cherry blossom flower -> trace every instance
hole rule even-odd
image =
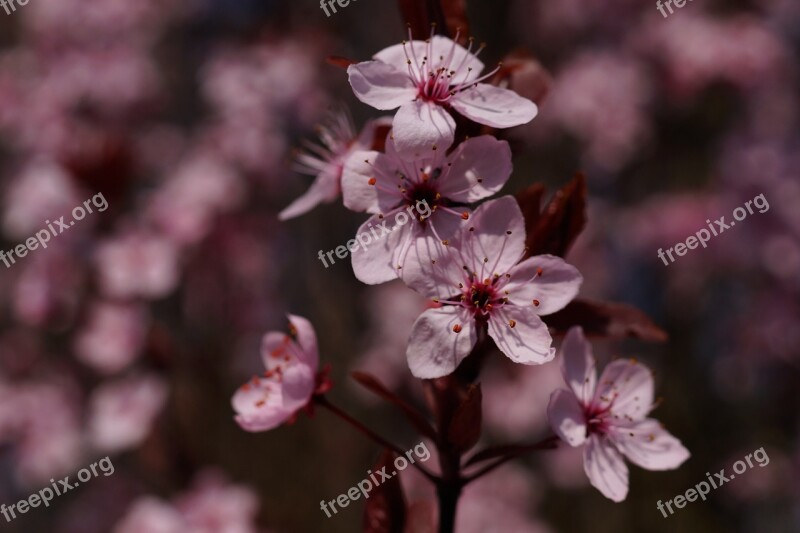
[[[510,177],[512,170],[512,154],[507,142],[488,136],[482,136],[464,141],[448,156],[441,150],[429,150],[424,157],[414,160],[405,160],[397,153],[395,141],[387,140],[385,154],[374,152],[357,152],[346,163],[342,181],[344,204],[350,209],[374,214],[358,229],[358,235],[369,234],[371,227],[379,228],[392,221],[397,223],[387,237],[352,255],[352,263],[356,277],[366,284],[376,284],[402,277],[402,268],[412,244],[419,238],[431,238],[438,241],[451,237],[469,218],[471,210],[456,205],[475,202],[498,192]],[[418,223],[402,223],[400,217],[406,217],[404,210],[413,215],[416,208]]]
[[[669,470],[679,467],[690,455],[681,442],[665,430],[658,421],[647,416],[654,406],[654,386],[652,374],[648,368],[634,360],[617,360],[606,367],[598,382],[596,374],[596,364],[590,344],[586,340],[580,327],[573,327],[568,333],[562,346],[562,371],[569,390],[561,389],[552,393],[548,407],[548,416],[553,429],[561,439],[574,447],[584,445],[584,469],[592,485],[608,498],[616,502],[624,501],[628,491],[628,470],[623,455],[636,465],[649,470]]]
[[[480,51],[472,52],[473,40],[466,49],[448,38],[433,34],[429,40],[404,42],[385,49],[375,55],[374,60],[351,65],[348,69],[349,81],[356,96],[363,102],[379,110],[399,109],[393,121],[393,134],[399,151],[405,155],[417,155],[435,146],[444,147],[453,144],[456,125],[450,111],[454,110],[476,122],[498,128],[506,128],[528,123],[535,117],[538,111],[536,104],[507,89],[497,87],[481,82],[493,76],[496,71],[480,76],[485,66],[478,58]]]
[[[316,333],[308,319],[288,314],[290,331],[289,335],[279,332],[269,332],[263,337],[261,349],[262,359],[267,370],[262,377],[255,376],[235,393],[232,399],[232,405],[237,414],[235,419],[244,430],[254,432],[272,429],[291,419],[296,412],[308,404],[316,388],[316,374],[319,360]]]
[[[425,312],[417,319],[412,330],[407,351],[408,362],[413,375],[419,378],[435,378],[451,374],[476,344],[480,332],[486,329],[501,351],[514,362],[530,365],[547,363],[555,357],[550,334],[540,316],[558,311],[577,295],[582,279],[577,269],[557,257],[548,255],[534,256],[520,262],[525,253],[525,225],[521,211],[514,197],[507,196],[483,204],[475,211],[471,223],[452,238],[433,248],[427,240],[413,250],[413,257],[406,262],[407,271],[403,280],[411,287],[442,306]]]
[[[100,373],[107,375],[115,374],[129,366],[141,353],[144,348],[149,328],[149,315],[143,306],[135,304],[125,304],[99,301],[91,303],[86,322],[75,335],[73,346],[78,359]]]
[[[279,215],[279,220],[286,220],[305,214],[321,203],[330,203],[340,196],[342,188],[341,183],[344,164],[355,151],[371,149],[379,127],[388,127],[389,123],[387,119],[380,119],[369,121],[358,136],[348,113],[343,110],[332,114],[328,124],[319,127],[321,146],[307,141],[305,145],[308,152],[300,154],[297,159],[296,171],[316,177],[309,190],[286,208]]]
[[[132,231],[99,245],[96,258],[100,285],[106,295],[122,299],[140,297],[151,299],[156,299],[166,296],[177,286],[180,276],[178,264],[179,260],[177,247],[169,240],[145,231]]]

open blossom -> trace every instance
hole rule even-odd
[[[591,483],[606,497],[616,502],[625,500],[628,490],[628,470],[623,455],[636,465],[649,470],[669,470],[679,467],[690,455],[681,442],[665,430],[657,420],[646,417],[654,407],[654,386],[652,374],[648,368],[634,360],[616,360],[606,367],[598,382],[596,372],[596,364],[590,345],[586,340],[580,327],[573,327],[568,333],[562,346],[562,371],[569,390],[562,389],[552,393],[548,407],[548,416],[552,427],[559,437],[574,447],[584,445],[584,469]]]
[[[560,310],[577,295],[582,279],[577,269],[557,257],[549,255],[535,256],[520,262],[525,253],[525,228],[523,216],[515,199],[508,196],[482,204],[475,212],[470,223],[450,240],[433,247],[429,240],[414,248],[414,256],[407,261],[404,281],[411,287],[442,306],[425,312],[414,323],[406,355],[412,374],[419,378],[435,378],[450,374],[469,353],[477,342],[479,331],[485,328],[500,350],[513,361],[522,364],[542,364],[552,360],[555,354],[549,330],[540,317]]]
[[[364,127],[361,133],[357,135],[349,115],[345,110],[332,115],[329,124],[319,127],[321,146],[309,142],[305,144],[308,152],[298,155],[296,170],[305,174],[316,176],[309,190],[286,208],[279,215],[279,220],[286,220],[305,214],[318,205],[334,201],[341,193],[341,182],[344,165],[348,158],[356,151],[367,150],[372,147],[381,127],[389,128],[388,120],[380,119],[369,121]]]
[[[290,333],[270,332],[265,335],[262,341],[261,351],[262,359],[267,370],[262,377],[255,376],[235,393],[232,399],[232,405],[237,414],[235,419],[244,430],[253,432],[264,431],[275,428],[293,417],[296,412],[308,404],[316,388],[316,376],[319,359],[316,334],[308,319],[288,314]]]
[[[538,113],[537,105],[509,90],[480,82],[494,75],[495,71],[481,77],[484,65],[477,57],[480,51],[472,54],[472,39],[467,49],[447,37],[433,36],[425,41],[411,41],[389,47],[376,54],[374,60],[351,65],[348,69],[349,81],[356,96],[363,102],[379,110],[399,109],[393,121],[393,134],[399,151],[405,155],[417,155],[435,146],[446,147],[453,143],[456,124],[449,111],[454,110],[476,122],[498,128],[506,128],[529,123]]]
[[[511,151],[507,143],[486,135],[463,141],[450,155],[445,155],[445,149],[427,151],[426,156],[413,160],[405,160],[396,152],[395,141],[387,140],[385,154],[374,152],[356,152],[346,163],[342,181],[344,203],[349,209],[371,213],[372,217],[359,228],[358,235],[366,234],[370,228],[384,226],[405,210],[413,214],[412,208],[420,215],[415,223],[400,225],[385,238],[351,257],[356,278],[367,284],[377,284],[402,276],[402,268],[412,244],[419,238],[430,238],[439,241],[450,237],[470,218],[469,208],[455,206],[477,201],[492,195],[501,189],[511,175],[512,169]],[[420,213],[422,204],[426,206],[425,213]]]

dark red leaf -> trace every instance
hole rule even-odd
[[[469,22],[466,10],[466,0],[441,0],[441,4],[446,26],[450,36],[454,38],[458,31],[462,37],[469,35]]]
[[[502,66],[493,79],[493,84],[499,84],[506,81],[510,89],[524,97],[534,101],[537,105],[541,105],[549,92],[552,82],[552,76],[530,52],[521,49],[511,53],[504,58]]]
[[[448,428],[448,441],[457,451],[462,453],[468,450],[474,446],[480,438],[482,421],[482,394],[480,384],[478,384],[468,386],[466,396],[456,410]]]
[[[403,533],[406,519],[406,505],[399,475],[395,475],[376,487],[373,487],[365,504],[364,521],[364,533]],[[384,450],[380,460],[373,469],[376,473],[385,467],[387,473],[395,470],[393,463],[396,454],[390,450]]]
[[[376,378],[369,374],[361,372],[353,372],[351,375],[357,382],[378,396],[400,408],[404,413],[410,422],[420,434],[436,441],[438,437],[435,430],[424,415],[388,389]]]
[[[380,152],[384,152],[387,138],[389,133],[391,129],[391,125],[382,125],[376,127],[372,143],[371,150]]]
[[[528,249],[527,257],[543,254],[550,254],[564,257],[587,223],[586,203],[587,191],[585,176],[579,172],[570,183],[556,193],[541,213],[537,217],[526,218],[527,244]],[[527,211],[530,217],[530,208],[526,206]]]
[[[339,56],[330,55],[326,58],[326,62],[330,65],[345,69],[347,69],[350,65],[358,63],[357,61],[347,58]]]
[[[414,39],[425,39],[430,35],[432,23],[437,25],[436,33],[444,34],[454,38],[458,30],[463,38],[469,34],[469,23],[466,11],[466,0],[397,0],[404,20],[411,28]]]
[[[618,339],[627,338],[633,338],[650,342],[665,342],[668,338],[667,333],[656,325],[644,312],[632,306],[626,304],[609,302],[599,302],[576,299],[559,312],[542,317],[548,326],[560,334],[564,334],[571,327],[577,325],[581,326],[587,336]]]

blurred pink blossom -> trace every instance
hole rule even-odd
[[[140,354],[144,347],[148,328],[148,315],[143,307],[135,304],[124,304],[98,301],[91,304],[86,321],[75,337],[73,348],[79,360],[103,374],[114,374],[129,366]]]
[[[180,277],[178,250],[173,243],[153,233],[139,230],[134,230],[122,234],[99,245],[96,254],[96,261],[100,286],[105,295],[112,298],[127,299],[137,298],[158,299],[170,294],[177,285]]]

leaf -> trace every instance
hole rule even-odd
[[[456,33],[460,31],[460,36],[463,37],[469,35],[469,22],[466,10],[466,0],[441,0],[441,4],[444,17],[444,21],[449,33],[450,37],[455,38]]]
[[[667,333],[659,327],[642,311],[632,306],[622,303],[604,302],[576,299],[559,312],[542,317],[546,324],[560,333],[565,333],[570,327],[578,325],[582,327],[586,335],[613,339],[632,338],[650,342],[665,342],[668,338]]]
[[[410,422],[419,433],[435,441],[438,441],[438,434],[423,414],[385,387],[378,379],[371,375],[363,372],[354,372],[350,375],[360,384],[378,396],[400,408],[404,413]]]
[[[373,487],[366,502],[364,514],[364,533],[403,533],[406,519],[406,505],[399,475],[394,475],[388,480],[375,487]],[[372,470],[378,472],[384,467],[388,473],[394,471],[394,463],[395,453],[388,449],[383,452],[378,463]]]
[[[493,84],[507,83],[509,88],[522,96],[531,100],[540,106],[548,95],[552,82],[552,77],[532,53],[522,48],[509,54],[503,59],[502,66],[492,80]]]
[[[586,203],[587,191],[585,176],[579,172],[571,182],[557,192],[539,215],[534,217],[529,213],[526,223],[527,238],[526,243],[528,250],[526,257],[544,254],[550,254],[564,257],[587,223]]]
[[[482,394],[480,384],[473,384],[468,387],[466,395],[456,410],[450,423],[448,429],[448,442],[457,450],[462,453],[470,449],[478,442],[481,433],[482,419]]]

